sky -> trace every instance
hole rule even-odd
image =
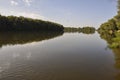
[[[116,0],[0,0],[0,14],[8,16],[8,15],[21,16],[28,17],[36,19],[40,19],[48,21],[56,22],[65,26],[66,27],[79,27],[92,26],[96,28],[97,28],[103,23],[117,14],[117,4]]]

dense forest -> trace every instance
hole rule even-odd
[[[108,44],[109,42],[109,47],[114,48],[120,48],[120,0],[116,1],[118,2],[118,6],[116,7],[118,7],[118,11],[117,15],[113,17],[113,18],[102,24],[98,30],[98,32],[99,32],[101,37],[106,40],[107,40]]]
[[[47,21],[40,20],[36,19],[27,18],[20,16],[22,17],[8,16],[4,16],[0,15],[0,31],[63,31],[64,29],[63,25],[62,25],[55,23]]]
[[[110,19],[106,22],[102,24],[98,30],[100,33],[104,32],[102,33],[106,32],[109,33],[113,33],[119,30],[120,30],[120,0],[116,1],[118,2],[118,11],[117,15],[112,18],[113,19]]]
[[[95,29],[96,28],[87,26],[82,28],[78,27],[80,28],[68,27],[64,28],[64,32],[69,33],[77,32],[87,34],[91,34],[95,33]]]

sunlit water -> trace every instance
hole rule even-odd
[[[2,45],[0,49],[0,80],[119,80],[115,77],[120,74],[118,70],[115,66],[116,63],[114,53],[108,48],[107,47],[107,43],[99,37],[98,33],[87,35],[88,34],[76,33],[64,33],[64,34],[55,38],[52,38],[48,40],[36,41],[31,42],[22,44],[17,43],[13,45],[9,43],[9,44]]]

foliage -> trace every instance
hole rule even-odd
[[[67,33],[76,32],[81,32],[81,28],[68,27],[65,27],[64,30],[64,32],[69,32]]]
[[[79,27],[80,28],[67,27],[64,29],[64,32],[70,32],[68,33],[73,32],[77,32],[81,33],[81,32],[85,34],[91,34],[95,33],[95,28],[93,27],[87,27],[89,26],[81,28]]]
[[[110,44],[110,47],[113,48],[120,48],[120,33],[116,32],[115,35],[114,39],[113,37],[112,40],[112,44]]]
[[[118,0],[118,15],[120,12],[120,0]]]
[[[95,28],[94,27],[90,27],[86,26],[88,27],[83,27],[81,31],[83,32],[81,33],[87,34],[91,34],[95,33]]]
[[[112,49],[111,50],[114,52],[115,62],[115,67],[119,69],[120,69],[120,0],[118,0],[118,14],[111,19],[106,22],[102,24],[98,30],[98,31],[100,34],[100,36],[101,38],[106,40],[108,44],[108,47]],[[116,77],[116,80],[120,80],[120,75],[119,73]]]
[[[110,31],[117,32],[115,31],[120,30],[120,0],[118,0],[118,14],[111,19],[101,25],[99,29],[98,28],[99,33],[104,33],[102,32],[107,33],[105,32],[109,33]]]
[[[63,31],[63,29],[64,29],[62,25],[55,23],[47,21],[40,20],[36,19],[26,18],[21,16],[21,17],[10,16],[6,17],[7,16],[1,16],[0,14],[0,31]]]
[[[118,0],[118,14],[111,19],[106,22],[102,24],[98,30],[98,31],[100,34],[100,36],[108,42],[110,48],[120,48],[120,0]],[[106,35],[108,36],[105,36]]]
[[[108,19],[108,22],[103,23],[98,30],[99,33],[111,33],[117,30],[118,30],[118,28],[115,20],[114,19],[110,19],[109,21]]]

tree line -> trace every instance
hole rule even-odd
[[[118,12],[116,16],[115,16],[111,19],[110,19],[106,22],[102,24],[101,25],[99,29],[98,30],[100,33],[105,32],[110,33],[114,32],[113,33],[119,30],[120,30],[120,0],[116,1],[118,2]]]
[[[87,34],[91,34],[95,33],[95,29],[96,28],[87,26],[82,28],[78,27],[80,28],[68,27],[64,28],[64,32],[69,32],[67,33],[76,32]]]
[[[46,21],[41,20],[37,19],[27,18],[20,16],[21,17],[11,16],[4,16],[0,15],[0,31],[63,31],[64,29],[63,25],[61,25],[57,23]]]
[[[117,8],[118,8],[118,12],[116,16],[115,16],[111,19],[110,19],[106,22],[102,24],[101,25],[99,29],[98,28],[98,32],[99,32],[101,37],[106,40],[108,40],[106,41],[110,44],[109,47],[114,48],[120,48],[120,0],[118,0],[117,3],[118,3]]]

